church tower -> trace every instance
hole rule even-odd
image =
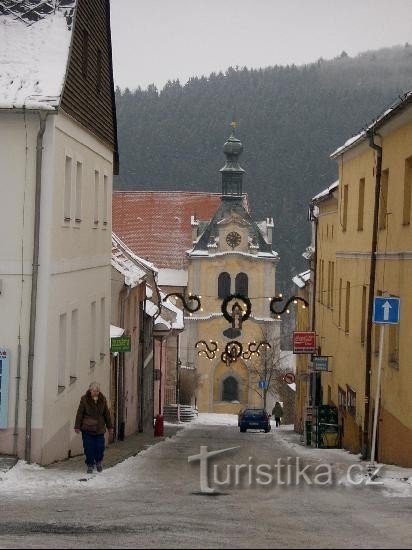
[[[185,330],[181,337],[180,356],[183,364],[196,369],[198,374],[197,405],[200,412],[235,413],[247,406],[263,407],[263,394],[258,385],[269,362],[277,362],[279,357],[280,321],[271,314],[269,306],[270,300],[275,294],[275,282],[278,254],[272,250],[272,218],[257,222],[250,215],[247,195],[243,190],[244,169],[239,165],[239,158],[243,150],[242,142],[235,135],[235,125],[232,123],[232,132],[222,148],[227,161],[221,170],[221,199],[220,206],[211,220],[192,219],[193,235],[193,247],[188,252],[188,292],[201,296],[202,309],[185,317]],[[236,341],[238,356],[229,357],[223,352]],[[260,342],[269,343],[271,347],[261,346],[258,353],[251,354],[250,349],[255,349]],[[250,315],[242,321],[249,307]]]

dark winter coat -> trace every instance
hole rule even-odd
[[[75,429],[96,434],[104,434],[107,428],[112,430],[113,427],[110,413],[106,399],[102,393],[100,393],[96,402],[92,398],[90,391],[81,397],[76,417],[75,424]]]
[[[272,413],[275,418],[279,418],[283,416],[283,408],[277,401],[272,411]]]

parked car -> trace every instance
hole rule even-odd
[[[240,432],[246,432],[247,429],[253,429],[264,430],[267,434],[271,429],[270,420],[270,416],[265,409],[247,408],[239,412],[238,421],[238,425],[240,428]]]

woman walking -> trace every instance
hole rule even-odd
[[[87,392],[81,398],[76,417],[75,424],[75,429],[76,433],[82,433],[84,453],[86,458],[85,462],[87,466],[87,473],[93,473],[94,464],[98,472],[102,472],[102,463],[104,455],[105,445],[105,439],[104,434],[107,428],[112,434],[113,428],[110,413],[105,396],[100,391],[100,387],[97,382],[91,383]]]
[[[281,418],[283,415],[283,409],[281,405],[277,400],[273,408],[272,413],[275,419],[276,425],[276,427],[279,427],[281,422]]]

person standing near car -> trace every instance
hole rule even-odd
[[[89,387],[88,391],[81,398],[76,417],[74,430],[78,433],[82,432],[83,445],[87,469],[87,473],[93,473],[94,464],[98,472],[102,472],[102,465],[105,447],[105,435],[106,428],[112,433],[113,427],[110,413],[105,396],[100,391],[100,387],[98,383],[92,382]]]
[[[276,424],[276,427],[279,427],[281,422],[281,418],[283,415],[283,409],[281,405],[277,400],[272,410],[272,415],[274,416]]]

